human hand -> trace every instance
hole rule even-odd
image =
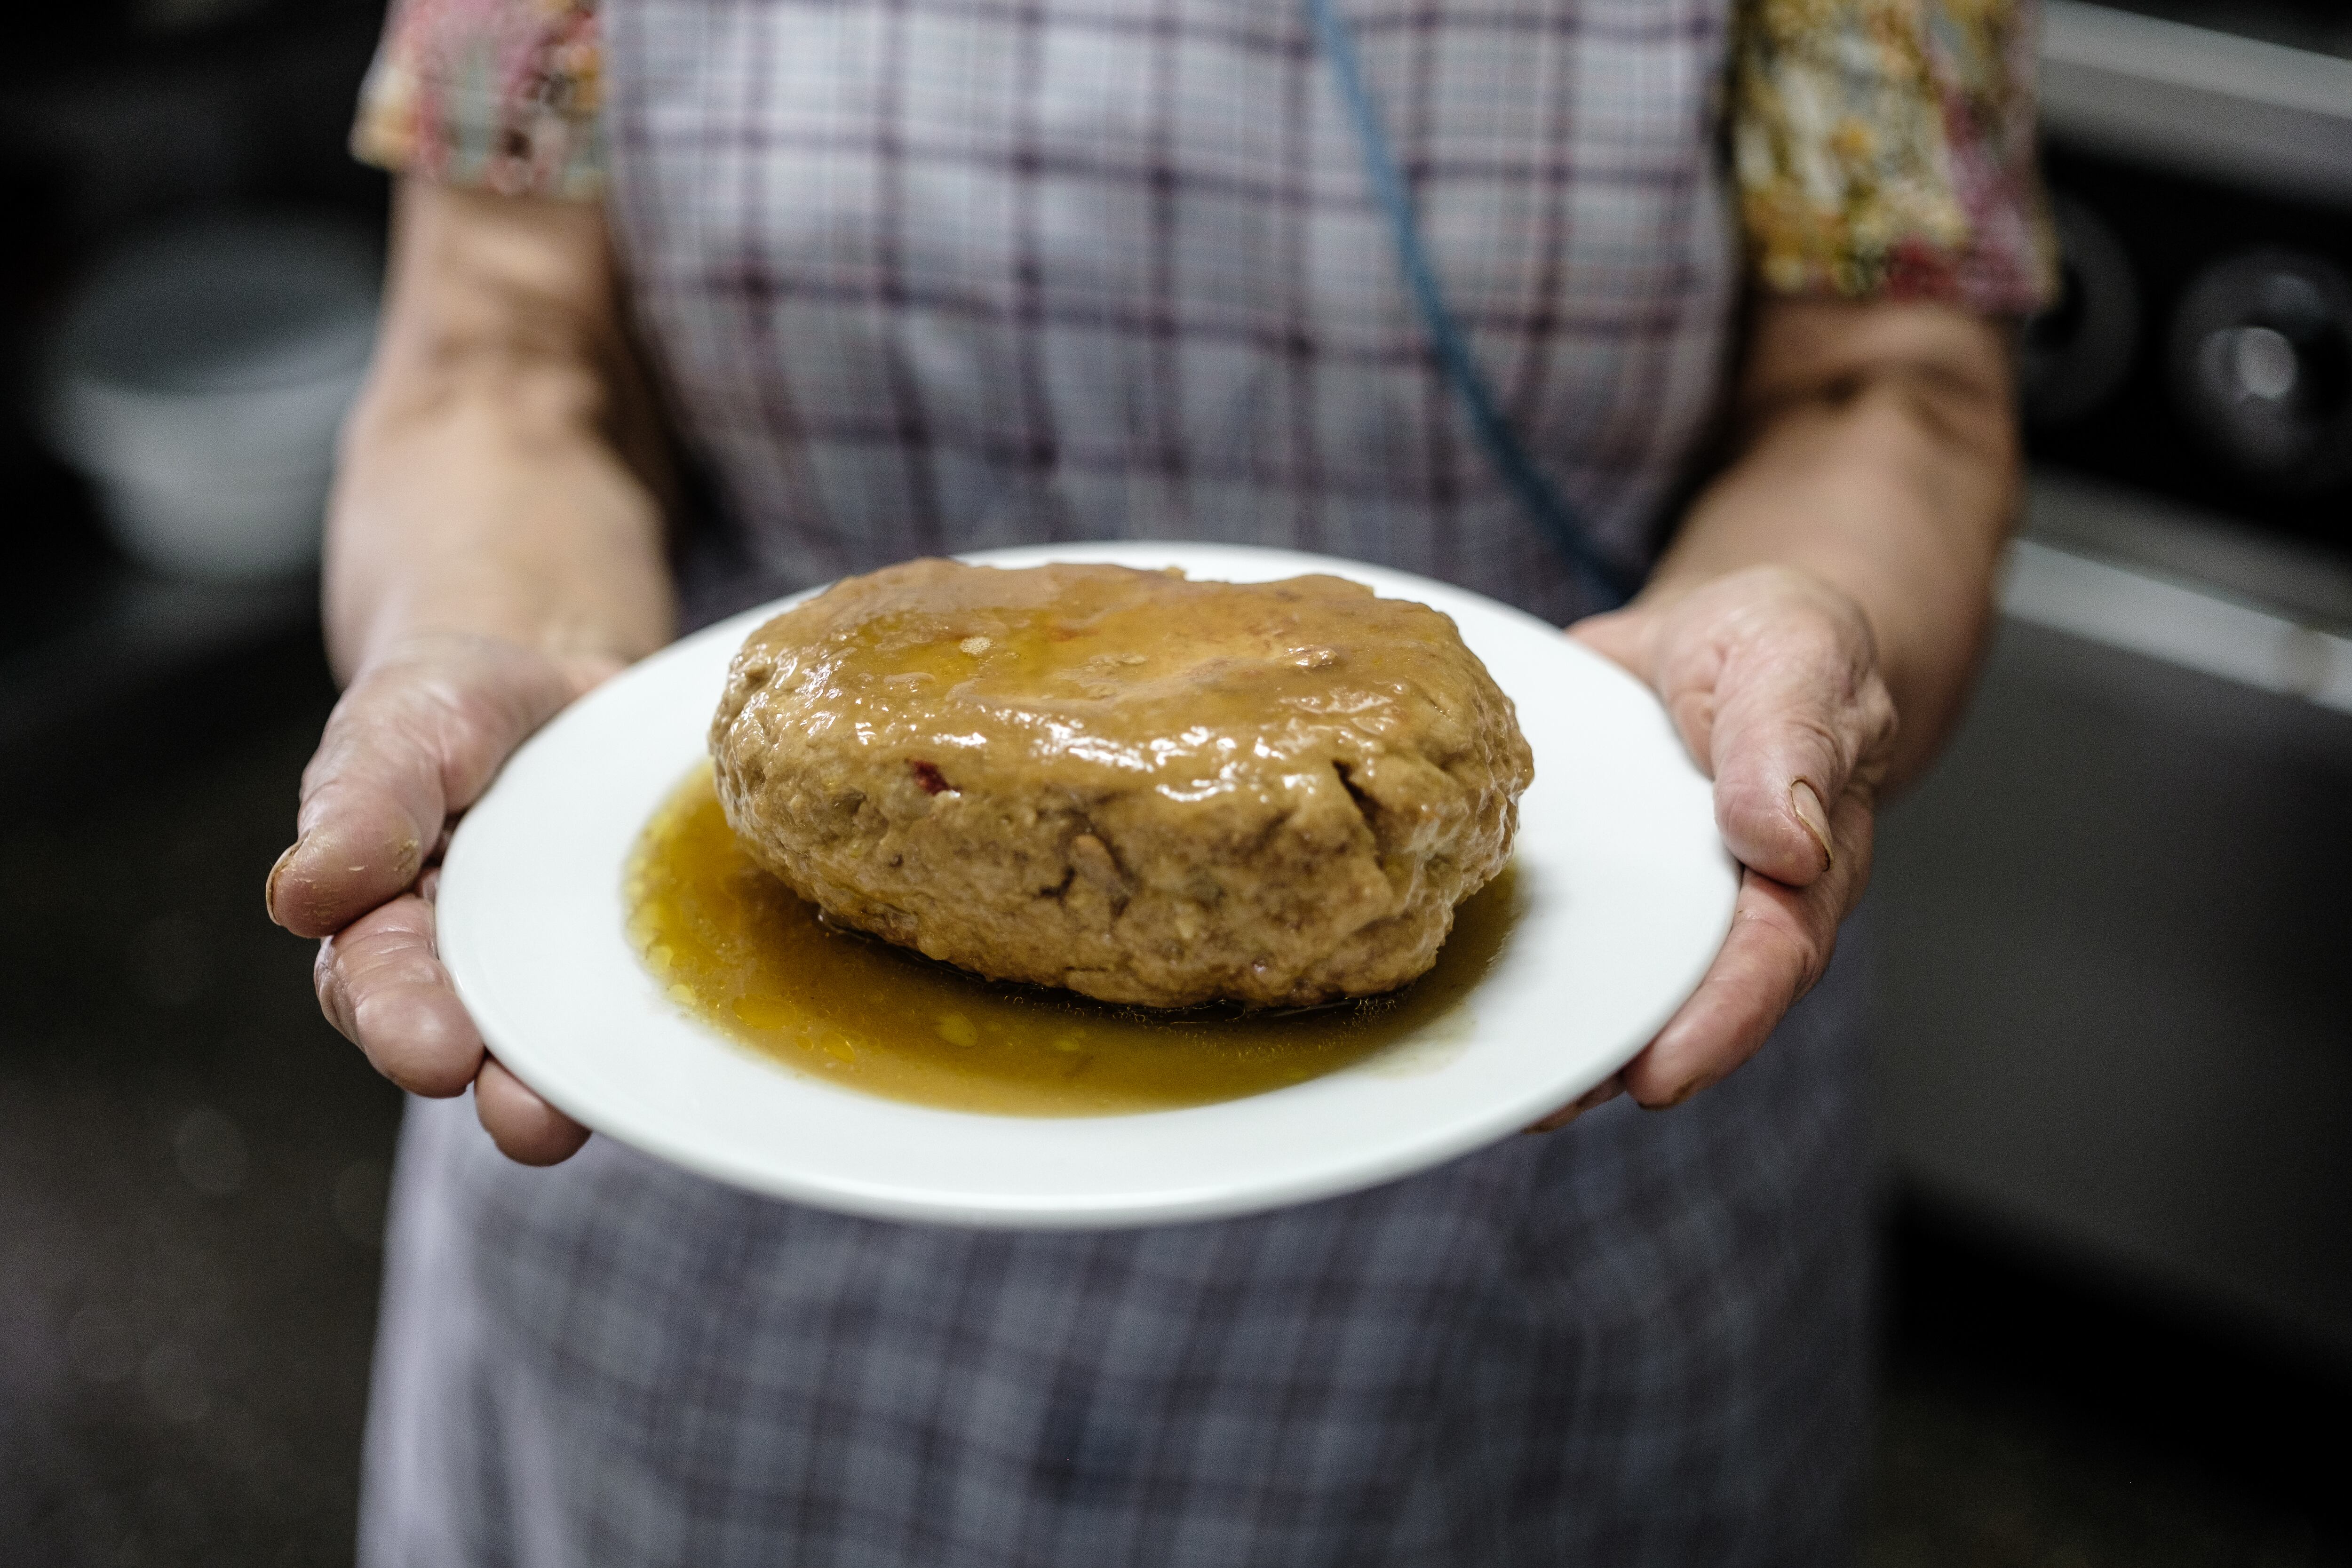
[[[1813,575],[1788,567],[1751,567],[1578,623],[1569,634],[1636,674],[1660,696],[1696,763],[1713,778],[1717,825],[1742,869],[1729,934],[1696,991],[1622,1073],[1530,1129],[1549,1131],[1622,1091],[1652,1110],[1675,1106],[1741,1066],[1828,967],[1840,922],[1859,900],[1869,878],[1875,795],[1891,753],[1896,721],[1869,622],[1854,601]]]
[[[324,1016],[386,1077],[408,1091],[438,1099],[475,1089],[478,1117],[503,1152],[520,1163],[544,1166],[568,1158],[586,1142],[587,1130],[555,1110],[489,1057],[435,951],[434,910],[439,860],[451,825],[481,794],[509,753],[560,709],[620,668],[610,657],[558,658],[513,642],[478,637],[436,636],[413,638],[363,667],[334,710],[302,781],[297,841],[272,868],[265,892],[271,919],[299,935],[321,939],[314,976]]]

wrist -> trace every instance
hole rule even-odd
[[[587,691],[626,667],[634,659],[608,648],[568,642],[558,637],[518,637],[489,631],[421,625],[404,628],[368,649],[352,670],[352,681],[401,668],[436,670],[494,666],[510,669],[531,665],[551,669],[574,696]]]
[[[353,429],[338,478],[327,533],[323,606],[331,662],[346,680],[399,653],[452,639],[482,639],[519,647],[575,668],[608,673],[659,647],[674,635],[676,610],[659,509],[650,492],[604,443],[589,437],[530,445],[494,418],[468,409],[436,418],[400,418]]]

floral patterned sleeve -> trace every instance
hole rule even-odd
[[[2048,300],[2056,287],[2055,251],[2036,173],[2033,106],[2034,0],[1739,0],[1730,102],[1732,154],[1752,275],[1759,289],[1786,296],[1946,299],[1988,314],[2026,314]]]
[[[443,183],[505,193],[584,201],[601,195],[604,176],[597,0],[396,0],[382,45],[362,87],[352,149],[362,161]]]

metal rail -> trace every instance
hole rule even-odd
[[[2352,60],[2074,0],[2044,0],[2040,110],[2044,130],[2054,140],[2210,176],[2243,181],[2305,198],[2352,203]]]

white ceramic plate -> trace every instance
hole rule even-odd
[[[707,1176],[826,1208],[895,1219],[1004,1227],[1121,1226],[1234,1215],[1345,1193],[1401,1177],[1478,1148],[1572,1100],[1626,1062],[1695,987],[1729,926],[1737,873],[1714,828],[1710,791],[1645,688],[1541,621],[1464,590],[1401,573],[1296,552],[1176,542],[1110,542],[988,551],[967,559],[1006,567],[1074,560],[1182,569],[1198,578],[1251,582],[1325,571],[1444,610],[1517,704],[1538,772],[1522,802],[1517,863],[1521,914],[1487,976],[1449,1013],[1370,1058],[1319,1079],[1252,1098],[1183,1110],[1089,1118],[1027,1119],[952,1111],[882,1100],[804,1075],[733,1043],[681,1010],[643,968],[625,935],[624,863],[645,822],[699,756],[732,652],[777,605],[711,626],[645,660],[569,709],[520,751],[457,829],[446,857],[437,909],[440,952],[492,1050],[528,1084],[591,1128]]]

